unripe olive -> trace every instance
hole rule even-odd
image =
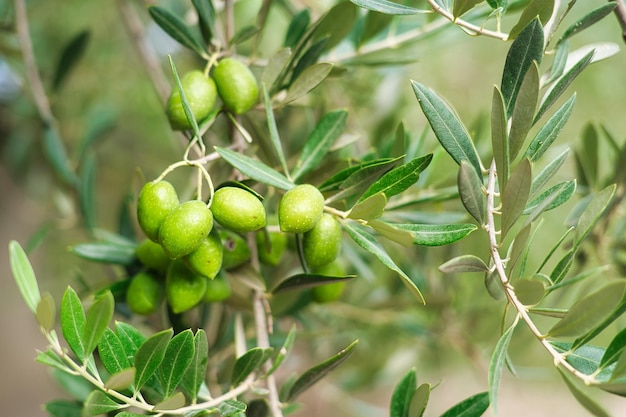
[[[179,205],[179,198],[172,184],[166,181],[161,181],[157,182],[148,182],[143,186],[138,198],[137,207],[137,217],[140,226],[148,238],[154,241],[158,241],[158,235],[159,229],[165,218],[169,213]]]
[[[176,260],[171,263],[166,276],[165,288],[168,302],[172,311],[178,314],[186,311],[197,305],[203,298],[206,291],[207,278],[191,270],[180,260]]]
[[[283,196],[279,204],[278,216],[280,229],[285,232],[298,233],[303,233],[311,230],[320,218],[323,212],[324,204],[324,198],[321,192],[314,186],[310,184],[301,184],[287,191]]]
[[[146,268],[151,269],[160,273],[165,274],[169,265],[171,260],[165,252],[160,244],[149,239],[145,239],[136,247],[135,253],[138,259]]]
[[[219,234],[223,247],[223,258],[222,265],[223,269],[230,269],[238,267],[249,260],[251,256],[250,249],[245,239],[240,235],[234,232],[222,229],[220,229]]]
[[[320,219],[313,228],[304,234],[302,240],[303,254],[306,262],[309,267],[314,268],[327,264],[335,260],[339,254],[341,248],[342,234],[341,227],[338,221],[330,214],[324,213]]]
[[[214,194],[211,207],[215,220],[224,227],[235,232],[244,233],[258,230],[266,225],[266,216],[265,209],[261,201],[253,194],[241,188],[226,186],[218,189]]]
[[[217,94],[216,86],[214,81],[199,70],[195,70],[185,74],[181,78],[181,85],[192,113],[198,122],[207,117],[215,105]],[[167,102],[166,109],[166,113],[172,129],[177,130],[182,130],[191,129],[191,124],[187,118],[184,110],[180,93],[178,88],[174,88]]]
[[[215,67],[212,74],[219,94],[226,107],[235,114],[241,114],[246,112],[257,102],[259,89],[257,81],[254,75],[244,63],[233,58],[223,58]]]
[[[212,279],[216,277],[222,266],[223,251],[221,241],[218,234],[215,229],[200,243],[198,248],[189,254],[181,258],[186,265],[194,271],[212,280]]]
[[[164,291],[163,284],[151,273],[147,271],[141,271],[132,277],[126,295],[127,304],[132,312],[142,315],[149,315],[155,312],[163,300],[164,296]]]
[[[181,204],[166,216],[159,230],[159,240],[166,254],[172,259],[177,259],[190,253],[197,249],[202,241],[209,233],[212,229],[213,225],[213,217],[211,211],[204,202],[197,200],[191,200]]]
[[[215,279],[207,281],[207,286],[203,301],[208,302],[218,302],[223,301],[227,299],[231,296],[232,292],[231,288],[228,282],[222,275],[218,275]]]
[[[344,281],[340,281],[327,284],[316,286],[311,289],[311,297],[314,302],[323,303],[334,301],[340,298],[344,290],[346,282]],[[335,261],[320,267],[312,269],[314,273],[323,275],[336,277],[345,275],[345,272],[343,268],[339,263]]]
[[[287,235],[281,232],[272,232],[266,233],[263,231],[258,231],[256,234],[256,242],[259,261],[264,264],[272,266],[275,266],[279,264],[287,246]]]

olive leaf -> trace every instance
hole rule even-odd
[[[41,297],[33,268],[22,246],[16,241],[12,240],[9,244],[9,256],[11,271],[24,300],[32,312],[36,313],[38,304],[40,303]]]
[[[422,10],[386,0],[349,0],[354,4],[362,8],[376,12],[394,15],[409,15],[421,13],[429,13],[429,10]]]
[[[284,190],[289,190],[295,186],[287,177],[260,161],[226,148],[216,146],[215,150],[223,159],[237,169],[243,174],[256,181]]]

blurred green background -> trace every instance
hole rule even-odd
[[[360,338],[359,350],[342,371],[337,372],[303,396],[304,408],[294,416],[346,415],[383,416],[394,385],[410,367],[416,366],[419,380],[436,385],[427,414],[434,416],[471,394],[487,389],[486,365],[498,335],[501,306],[486,295],[481,277],[442,277],[434,260],[443,260],[481,241],[471,238],[452,247],[431,249],[415,248],[402,253],[394,252],[410,270],[427,278],[430,285],[424,292],[428,305],[423,308],[397,292],[376,261],[362,260],[373,271],[356,281],[343,302],[310,308],[311,331],[303,332],[284,372],[297,371],[343,347],[348,339]],[[163,113],[163,104],[147,76],[121,18],[120,1],[106,3],[65,0],[61,2],[27,2],[32,37],[41,75],[49,88],[62,47],[80,31],[89,30],[90,36],[85,55],[61,88],[49,97],[70,154],[93,123],[113,121],[96,145],[99,227],[115,230],[120,202],[136,189],[138,167],[150,179],[179,157],[182,150],[180,138],[171,132]],[[80,261],[66,250],[69,245],[89,239],[79,226],[72,195],[52,175],[41,149],[41,136],[15,37],[11,31],[12,6],[5,0],[0,5],[4,32],[0,36],[1,59],[11,68],[18,84],[2,98],[0,110],[0,190],[0,234],[5,249],[10,239],[25,243],[43,229],[48,232],[31,255],[41,287],[59,299],[65,287],[81,275],[93,283],[108,280],[112,272]],[[400,67],[352,68],[340,78],[328,79],[329,89],[324,91],[337,105],[350,108],[348,132],[358,136],[360,149],[375,147],[391,132],[382,132],[385,118],[404,121],[411,137],[417,140],[427,127],[409,83],[411,78],[437,91],[451,103],[468,126],[482,126],[488,118],[493,84],[499,84],[508,44],[488,38],[471,37],[451,25],[446,30],[415,45],[416,63]],[[34,362],[36,351],[45,347],[34,320],[19,295],[9,270],[7,251],[0,251],[0,323],[3,335],[0,345],[0,402],[3,415],[22,417],[43,415],[41,403],[67,394],[52,381],[47,368]],[[581,131],[588,122],[603,125],[623,143],[626,129],[626,56],[622,53],[593,65],[575,81],[563,100],[576,90],[577,105],[553,152],[568,146],[579,147]],[[507,374],[502,383],[500,410],[503,416],[556,416],[585,415],[562,383],[542,351],[520,331],[514,349],[521,376],[516,379]],[[572,49],[591,42],[613,42],[623,47],[619,23],[612,16],[572,39]],[[424,175],[426,184],[451,183],[456,175],[444,154]],[[143,2],[132,3],[158,50],[171,51],[166,39],[149,23]],[[565,207],[544,225],[546,235],[555,240],[562,232]],[[617,415],[626,408],[624,400],[597,392],[595,396]],[[254,15],[259,2],[244,0],[236,3],[240,21]],[[266,38],[268,48],[284,36],[285,16],[275,15],[278,29]],[[580,2],[570,19],[605,2],[600,0]],[[182,66],[194,66],[185,51],[175,54]],[[426,151],[438,149],[435,139],[427,129]],[[488,143],[489,131],[477,129],[479,142]],[[569,179],[575,175],[571,161],[561,175]],[[309,2],[315,12],[325,9],[322,2]],[[166,55],[158,56],[167,76]],[[503,26],[508,28],[515,18],[506,18]],[[163,3],[169,7],[183,7],[175,2]]]

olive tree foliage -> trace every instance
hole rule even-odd
[[[588,393],[595,388],[617,395],[626,395],[626,333],[616,325],[626,309],[623,239],[597,230],[622,230],[626,146],[608,132],[589,125],[576,152],[548,153],[571,114],[577,97],[569,85],[587,67],[618,52],[619,46],[601,42],[570,51],[570,39],[610,15],[624,22],[624,4],[614,0],[591,9],[584,1],[428,0],[407,5],[384,0],[353,0],[303,8],[300,2],[264,0],[250,21],[236,20],[233,1],[190,0],[173,7],[157,4],[146,7],[124,0],[116,3],[137,47],[137,54],[165,107],[170,92],[178,93],[189,129],[163,133],[175,138],[180,151],[174,163],[164,163],[157,178],[138,176],[122,206],[118,230],[102,230],[96,214],[97,164],[92,145],[109,131],[107,121],[92,127],[72,153],[47,97],[60,87],[89,44],[88,33],[80,32],[63,50],[55,76],[45,81],[34,57],[24,0],[14,0],[13,21],[28,84],[41,127],[41,146],[50,170],[78,208],[90,241],[76,242],[70,250],[79,257],[117,271],[105,286],[76,290],[69,285],[60,302],[40,289],[26,252],[36,244],[9,243],[12,274],[48,345],[36,360],[59,371],[54,376],[76,387],[77,400],[52,400],[44,406],[51,416],[156,415],[284,416],[298,409],[298,396],[332,371],[347,365],[359,349],[358,338],[335,347],[335,354],[291,376],[281,372],[300,333],[316,323],[310,321],[311,306],[349,293],[361,274],[373,271],[394,282],[386,294],[428,310],[430,281],[446,274],[483,276],[477,282],[502,312],[486,375],[489,389],[452,404],[443,417],[496,414],[502,373],[516,369],[508,348],[521,327],[529,331],[581,406],[598,416],[609,415]],[[163,180],[175,171],[188,176],[180,197],[203,200],[210,208],[215,192],[224,187],[238,188],[261,200],[268,220],[263,229],[221,237],[224,248],[239,247],[244,259],[235,266],[222,264],[218,277],[201,281],[193,307],[179,313],[163,298],[148,316],[130,310],[127,295],[135,276],[155,267],[139,260],[138,249],[146,238],[136,223],[138,184]],[[415,45],[455,29],[508,44],[506,56],[494,56],[489,64],[501,66],[501,79],[494,81],[485,144],[463,122],[445,97],[428,86],[429,80],[406,80],[427,123],[423,132],[408,132],[400,120],[370,134],[382,137],[372,143],[349,132],[358,130],[350,120],[351,111],[366,113],[376,109],[344,107],[332,92],[363,68],[383,69],[412,63]],[[280,198],[301,184],[312,184],[324,195],[323,211],[340,224],[342,249],[331,270],[313,268],[306,252],[306,233],[280,233]],[[249,66],[258,84],[258,98],[248,111],[233,111],[224,99],[198,121],[181,82],[185,68],[198,69],[208,76],[228,56]],[[411,363],[389,398],[389,417],[423,416],[432,390],[441,388],[419,380]],[[436,265],[441,274],[422,274],[404,253],[418,246],[424,253],[469,237],[481,243]],[[150,19],[185,50],[160,61],[144,38],[143,26]],[[604,264],[588,266],[580,259],[588,240],[616,255]],[[548,212],[563,210],[573,201],[560,236],[544,232]],[[456,183],[451,186],[434,182],[427,172],[449,162],[456,168]],[[604,139],[612,153],[608,178],[600,176],[598,146]],[[575,159],[576,176],[559,182],[560,170],[569,158]],[[279,32],[283,38],[279,47],[268,49],[262,37]],[[222,281],[225,296],[211,299],[212,282]],[[456,210],[452,215],[430,216],[443,204]],[[260,252],[285,251],[265,263]],[[324,301],[313,291],[334,288]],[[272,243],[272,234],[284,237],[284,244]],[[274,14],[286,16],[284,28]]]

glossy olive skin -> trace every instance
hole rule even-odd
[[[258,231],[255,236],[259,261],[265,265],[276,266],[279,264],[287,247],[288,242],[287,235],[281,232],[270,232],[266,234],[265,231]]]
[[[214,80],[204,75],[202,71],[195,70],[187,73],[181,77],[181,85],[195,120],[199,122],[208,116],[215,105],[217,97],[217,90]],[[166,114],[172,130],[185,130],[193,128],[184,111],[181,95],[177,87],[172,90],[166,105]]]
[[[139,244],[135,250],[136,258],[147,268],[163,274],[165,274],[170,264],[171,260],[164,251],[160,244],[149,239],[145,239]]]
[[[231,112],[237,115],[245,113],[257,102],[259,92],[258,83],[254,75],[244,63],[234,58],[224,58],[214,67],[212,75],[216,85],[218,93],[224,104]]]
[[[208,302],[218,302],[223,301],[229,298],[232,294],[232,290],[228,282],[225,277],[220,274],[215,279],[207,281],[207,286],[203,301]]]
[[[212,229],[213,225],[213,216],[210,210],[204,202],[197,200],[191,200],[181,204],[167,215],[162,224],[159,230],[159,240],[166,254],[172,259],[176,259],[189,254],[195,250]]]
[[[223,256],[223,249],[221,241],[218,234],[214,228],[213,231],[202,241],[197,249],[182,258],[183,262],[192,270],[199,274],[211,279],[215,278],[221,269]]]
[[[223,255],[222,268],[227,270],[235,268],[243,264],[249,260],[251,256],[251,252],[245,239],[239,234],[224,229],[220,229],[219,234],[223,247]]]
[[[314,268],[325,265],[335,260],[339,254],[341,248],[342,236],[342,231],[339,222],[330,214],[324,213],[320,219],[311,230],[304,233],[302,240],[303,253],[306,262],[309,267]]]
[[[166,276],[165,289],[168,303],[172,311],[177,314],[187,311],[196,306],[203,298],[206,291],[207,282],[207,278],[191,270],[180,260],[176,260],[170,265]]]
[[[322,215],[324,206],[324,198],[321,192],[314,186],[310,184],[300,184],[289,190],[283,196],[279,204],[278,214],[279,226],[282,231],[293,233],[304,233],[312,229]]]
[[[132,277],[126,294],[126,298],[128,306],[133,313],[141,315],[149,315],[154,313],[161,304],[164,298],[165,292],[163,284],[159,280],[153,273],[146,271],[141,271]]]
[[[266,225],[266,214],[265,209],[261,201],[253,194],[241,188],[226,186],[218,189],[214,194],[211,205],[211,209],[215,219],[219,224],[228,229],[240,233],[245,233],[258,230]]]
[[[179,206],[179,198],[175,189],[172,184],[166,181],[160,181],[158,182],[149,182],[145,184],[140,192],[137,203],[137,216],[139,225],[149,239],[158,243],[158,235],[159,229],[165,218],[172,210]]]

